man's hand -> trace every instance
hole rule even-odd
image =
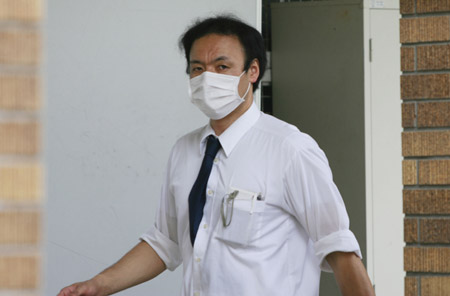
[[[87,281],[76,283],[62,289],[57,296],[102,296],[107,295],[106,293],[102,292],[102,290],[100,282],[97,277]]]
[[[337,282],[343,296],[374,296],[375,294],[372,285],[362,262],[358,256],[354,253],[334,252],[325,257],[333,270]]]
[[[166,269],[165,264],[151,246],[145,242],[141,242],[137,245],[125,255],[115,264],[108,268],[104,271],[90,280],[84,282],[76,283],[62,289],[57,296],[101,296],[110,295],[149,280],[155,277]]]

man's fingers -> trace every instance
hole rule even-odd
[[[57,296],[80,296],[84,295],[82,293],[84,289],[80,288],[80,286],[78,283],[67,287],[63,288]]]
[[[64,288],[59,292],[57,296],[70,296],[72,295],[69,289],[67,288],[69,287],[66,287]]]

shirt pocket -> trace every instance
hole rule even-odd
[[[231,193],[222,200],[220,217],[215,230],[216,238],[217,238],[225,242],[235,244],[242,247],[245,247],[252,244],[258,236],[261,226],[262,218],[265,207],[265,201],[260,199],[260,194],[234,188],[230,191]],[[235,190],[239,191],[233,201],[227,201],[227,199]]]

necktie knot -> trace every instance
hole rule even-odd
[[[204,154],[214,158],[216,155],[221,146],[220,142],[218,138],[212,135],[211,135],[208,137],[206,150]]]

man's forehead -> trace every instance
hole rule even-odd
[[[203,55],[205,54],[214,55],[214,60],[224,60],[229,59],[238,54],[244,54],[244,51],[240,42],[237,36],[231,35],[208,34],[199,38],[194,41],[190,53],[191,60],[195,60],[197,55]]]

